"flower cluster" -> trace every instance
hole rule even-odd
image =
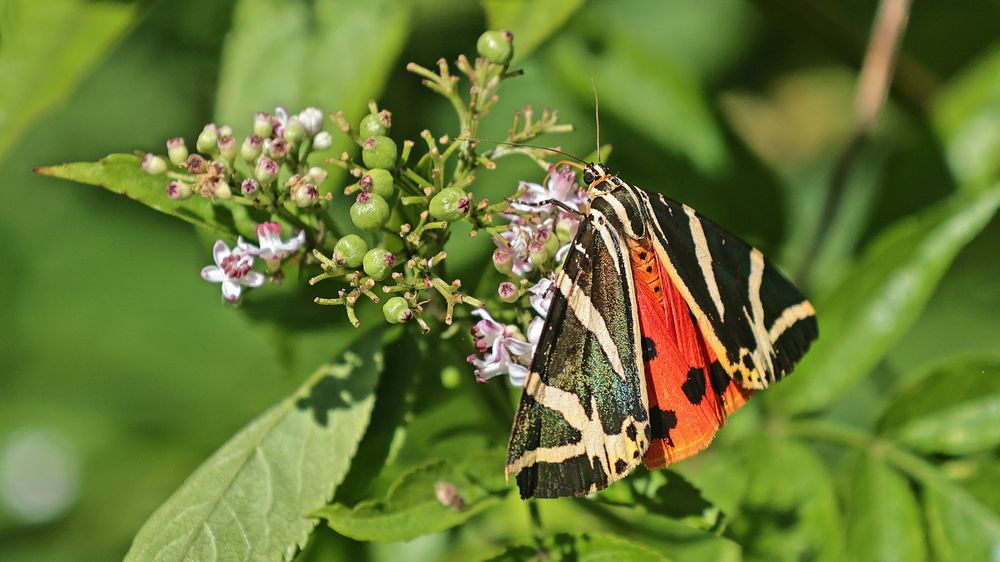
[[[237,302],[242,295],[243,287],[257,288],[265,282],[265,275],[252,269],[256,257],[263,259],[267,265],[268,272],[272,274],[278,271],[282,259],[298,251],[305,242],[305,232],[301,231],[294,237],[286,241],[280,238],[281,226],[273,222],[265,222],[256,227],[259,245],[250,244],[240,237],[235,247],[231,249],[223,240],[217,240],[213,248],[214,265],[204,267],[201,271],[201,278],[213,283],[221,283],[223,297],[230,302]]]
[[[555,168],[548,162],[551,152],[528,143],[541,134],[573,130],[559,123],[557,112],[546,110],[536,115],[529,106],[516,113],[506,141],[479,152],[475,138],[482,118],[497,104],[499,84],[521,73],[507,68],[514,53],[511,33],[492,30],[481,35],[475,60],[460,55],[455,62],[456,72],[442,59],[434,70],[412,63],[406,68],[421,77],[424,85],[447,99],[458,116],[458,135],[434,135],[428,130],[420,132],[421,151],[413,140],[398,142],[391,137],[392,114],[370,101],[368,113],[355,120],[338,111],[329,118],[357,149],[310,163],[310,155],[333,146],[332,134],[323,130],[324,112],[311,106],[293,115],[283,108],[253,116],[252,133],[238,141],[229,126],[209,124],[199,134],[192,153],[182,137],[168,140],[166,158],[147,153],[141,166],[147,173],[166,177],[165,193],[181,207],[188,198],[201,197],[233,211],[235,246],[219,239],[213,249],[214,263],[201,271],[203,279],[220,284],[225,300],[239,303],[246,289],[281,280],[283,267],[290,259],[308,275],[310,285],[328,281],[336,283],[334,296],[313,298],[317,304],[343,306],[352,325],[361,324],[355,309],[363,299],[381,304],[385,321],[394,324],[415,322],[426,334],[436,320],[450,326],[456,317],[471,322],[478,355],[469,358],[480,381],[506,373],[514,384],[522,384],[539,338],[548,305],[551,279],[564,255],[587,201],[571,168]],[[494,265],[505,277],[497,294],[478,299],[462,290],[461,281],[445,277],[445,248],[456,222],[470,225],[472,237],[484,231],[495,241]],[[527,156],[549,172],[542,184],[522,182],[510,199],[493,204],[471,192],[479,170],[494,168],[498,159],[511,155]],[[343,191],[352,224],[335,220],[330,212],[334,195],[321,188],[333,167],[341,168],[350,177]],[[486,312],[487,306],[500,312],[503,323]],[[254,227],[256,241],[242,237]],[[282,230],[296,233],[290,238],[282,238]],[[469,89],[459,89],[464,77]]]
[[[203,196],[217,202],[228,200],[270,210],[276,214],[283,213],[286,201],[301,209],[317,209],[328,199],[321,196],[319,185],[327,179],[326,169],[308,165],[308,158],[312,152],[328,149],[332,144],[332,134],[323,130],[323,111],[311,106],[291,117],[283,107],[277,107],[274,114],[258,113],[253,117],[253,132],[238,143],[230,126],[211,123],[203,128],[195,143],[196,151],[191,154],[182,136],[167,140],[167,159],[149,152],[143,157],[142,170],[155,175],[165,174],[172,180],[166,187],[167,197],[180,200],[193,196]],[[287,178],[282,181],[281,171],[284,166],[288,171]]]
[[[482,357],[471,356],[467,359],[475,366],[477,380],[483,382],[496,375],[507,374],[512,385],[522,385],[535,350],[551,300],[552,282],[578,230],[581,213],[586,212],[587,194],[577,183],[576,173],[570,167],[551,167],[546,181],[541,184],[522,182],[508,212],[503,215],[509,222],[507,228],[493,238],[497,248],[492,257],[496,269],[510,279],[499,284],[498,293],[502,301],[531,309],[532,314],[520,315],[526,322],[524,328],[527,338],[519,338],[517,327],[497,323],[485,310],[476,311],[483,319],[473,327],[473,336]]]

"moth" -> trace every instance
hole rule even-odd
[[[588,495],[629,474],[638,464],[658,469],[705,450],[727,417],[743,405],[753,394],[786,376],[818,336],[814,307],[759,251],[679,202],[628,184],[601,164],[563,163],[582,169],[591,202],[553,286],[553,298],[525,384],[508,446],[506,475],[516,477],[522,499]]]

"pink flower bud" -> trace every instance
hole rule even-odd
[[[192,193],[192,186],[182,181],[176,180],[169,183],[166,188],[166,193],[169,198],[178,200],[188,198]]]
[[[504,302],[511,303],[515,302],[519,298],[517,288],[513,283],[507,281],[500,283],[498,289],[498,293],[500,297]]]
[[[241,187],[241,191],[246,195],[250,195],[258,191],[259,187],[259,183],[255,179],[251,178],[247,178],[242,182]]]

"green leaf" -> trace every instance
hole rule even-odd
[[[97,162],[82,162],[35,168],[36,173],[101,187],[128,197],[160,212],[180,218],[197,226],[203,227],[220,236],[233,237],[237,234],[253,236],[256,223],[267,219],[267,215],[259,216],[256,211],[247,207],[214,205],[210,200],[197,196],[182,200],[171,199],[166,194],[165,189],[170,180],[164,175],[153,176],[140,169],[141,157],[130,154],[113,154]]]
[[[734,517],[730,530],[752,558],[767,560],[821,560],[835,562],[843,559],[843,542],[844,526],[833,481],[823,461],[808,447],[797,440],[769,437],[746,442],[741,446],[746,458],[738,464],[744,467],[751,482],[739,514]]]
[[[670,470],[659,470],[653,471],[639,469],[627,478],[619,481],[596,495],[594,499],[599,502],[623,506],[640,506],[649,512],[684,521],[688,525],[710,531],[725,527],[725,515],[715,506],[703,497],[700,490],[680,474]]]
[[[918,562],[926,558],[926,550],[919,506],[908,481],[879,459],[871,455],[863,455],[851,475],[848,497],[848,527],[847,534],[848,560],[866,560]]]
[[[948,466],[947,471],[955,474],[955,481],[975,494],[977,498],[991,505],[992,517],[976,516],[952,495],[943,493],[929,487],[923,494],[930,541],[937,559],[945,562],[971,560],[988,560],[996,558],[996,550],[1000,544],[1000,496],[997,492],[996,482],[1000,479],[1000,469],[994,459],[984,462],[959,461]]]
[[[350,461],[367,426],[374,401],[373,392],[382,369],[381,333],[377,331],[366,335],[344,354],[344,362],[327,364],[312,374],[299,390],[257,418],[213,454],[148,520],[136,537],[125,560],[289,559],[303,546],[317,521],[306,514],[329,500],[348,469]]]
[[[404,0],[372,0],[361,2],[346,0],[318,0],[311,2],[276,0],[240,0],[235,8],[232,28],[227,37],[223,52],[221,73],[216,102],[216,117],[219,122],[229,124],[237,131],[249,132],[254,112],[271,110],[280,105],[294,112],[311,105],[330,111],[343,110],[350,121],[354,121],[366,111],[365,103],[380,92],[407,36],[410,20],[411,2]]]
[[[483,0],[483,6],[487,15],[487,24],[490,29],[505,29],[514,33],[514,59],[519,60],[533,51],[562,27],[584,4],[584,0]]]
[[[325,518],[330,526],[339,533],[357,540],[385,542],[405,541],[460,525],[485,510],[498,504],[509,491],[499,469],[503,464],[503,451],[495,450],[465,456],[462,460],[441,460],[409,471],[394,483],[385,499],[363,502],[352,509],[340,504],[334,504],[316,511],[314,515]]]
[[[626,35],[616,34],[613,39],[603,34],[592,39],[603,43],[601,55],[591,54],[581,38],[566,36],[553,44],[548,62],[582,99],[593,100],[591,76],[595,78],[598,91],[603,92],[601,108],[611,112],[664,147],[689,159],[696,167],[705,172],[718,171],[726,162],[727,156],[723,137],[695,75],[686,67],[668,59],[656,58]]]
[[[769,404],[788,413],[819,410],[834,401],[867,374],[910,327],[919,316],[938,283],[956,255],[991,219],[1000,203],[1000,184],[986,191],[964,195],[901,221],[888,229],[871,243],[855,266],[846,273],[837,287],[830,294],[816,302],[820,336],[793,376],[765,394]]]
[[[934,99],[931,109],[932,120],[943,141],[952,172],[969,188],[984,188],[995,178],[1000,169],[1000,129],[996,125],[1000,118],[1000,45],[996,45],[983,54],[961,73],[944,85]]]
[[[540,546],[517,546],[509,547],[501,553],[487,559],[490,562],[509,562],[542,560],[584,562],[648,562],[670,560],[655,551],[644,546],[610,535],[587,533],[579,534],[559,534],[545,539]]]
[[[0,138],[0,159],[36,119],[66,100],[89,69],[103,57],[128,29],[136,14],[136,8],[127,4],[104,2],[97,3],[77,0],[53,0],[42,2],[31,0],[11,0],[0,8]]]
[[[918,452],[958,455],[990,450],[1000,445],[1000,364],[997,360],[967,361],[944,365],[929,371],[912,385],[895,395],[882,416],[880,427],[884,434]]]

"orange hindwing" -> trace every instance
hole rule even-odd
[[[728,416],[748,400],[753,391],[738,386],[725,371],[708,345],[687,304],[652,251],[640,243],[629,244],[642,338],[642,352],[645,365],[652,435],[651,443],[642,461],[648,468],[660,468],[692,456],[706,448]]]

